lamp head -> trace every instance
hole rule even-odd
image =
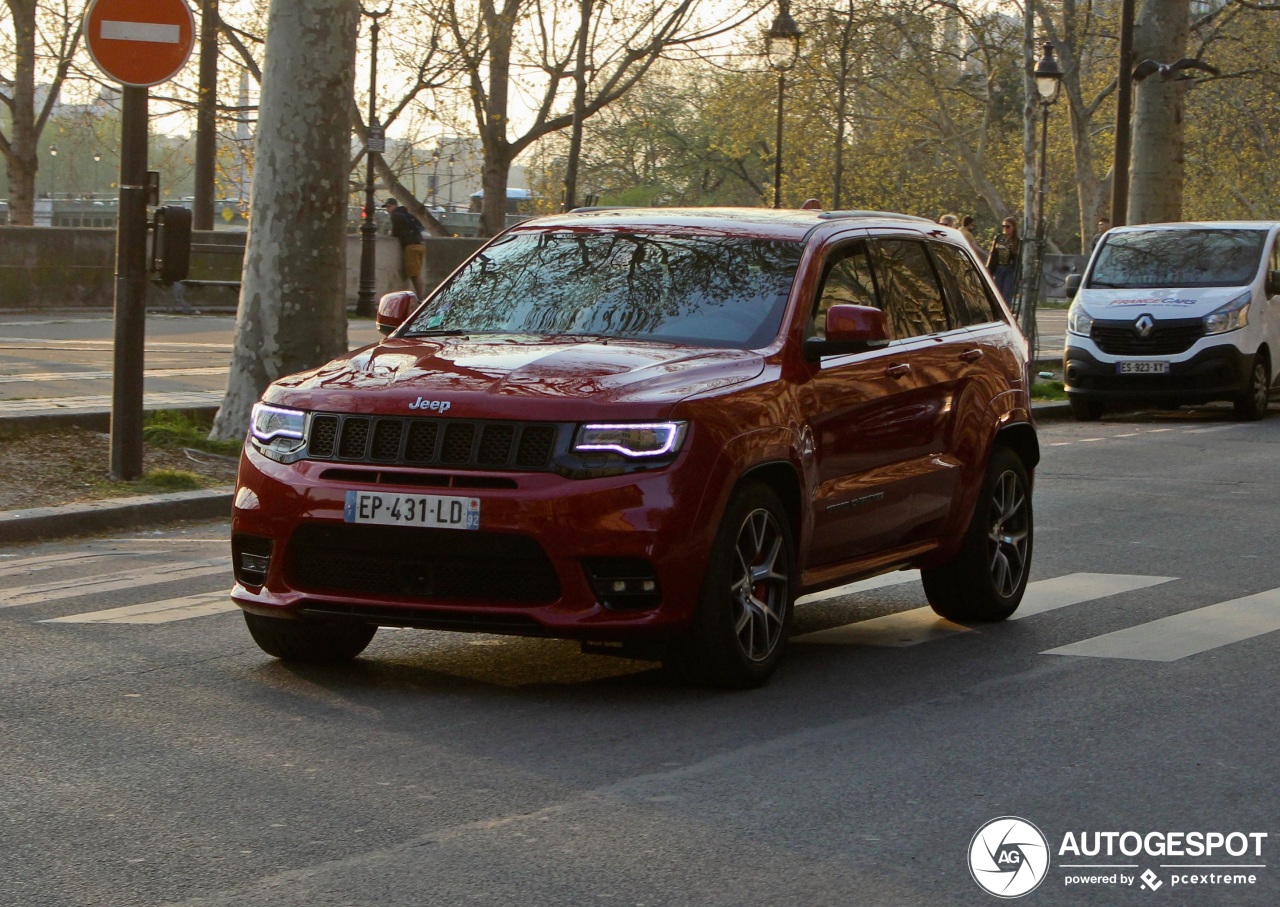
[[[1034,77],[1037,90],[1043,102],[1051,105],[1056,99],[1060,86],[1062,71],[1056,59],[1053,44],[1046,42],[1043,46],[1043,56],[1036,64],[1034,70]]]
[[[786,5],[782,5],[770,28],[765,34],[766,52],[770,67],[779,73],[788,71],[794,67],[798,59],[802,34]]]

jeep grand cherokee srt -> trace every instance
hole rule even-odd
[[[684,675],[722,686],[752,686],[768,679],[783,652],[796,596],[889,571],[920,567],[929,601],[939,614],[957,621],[1000,620],[1015,611],[1025,590],[1032,551],[1031,477],[1039,452],[1029,410],[1026,341],[959,233],[917,218],[889,214],[742,209],[588,210],[525,222],[488,243],[414,310],[410,294],[389,294],[379,305],[387,340],[273,384],[256,407],[241,464],[233,521],[234,597],[260,647],[283,660],[330,661],[356,657],[381,625],[572,638],[589,650],[654,657]]]

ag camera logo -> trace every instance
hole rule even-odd
[[[995,819],[983,825],[972,838],[968,854],[968,862],[971,874],[977,884],[990,894],[1008,899],[1024,896],[1038,887],[1045,877],[1049,867],[1049,848],[1047,840],[1037,827],[1024,819],[1006,816]]]

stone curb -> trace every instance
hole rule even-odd
[[[68,537],[106,530],[131,529],[182,520],[230,519],[235,489],[223,488],[109,499],[85,503],[0,512],[0,543],[33,541],[38,539]]]

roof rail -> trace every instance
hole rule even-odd
[[[916,221],[933,224],[932,220],[917,216],[898,213],[868,210],[835,210],[821,212],[816,216],[822,219],[841,219],[861,217],[883,217]]]
[[[570,209],[567,213],[591,213],[605,211],[624,210],[633,209],[638,206],[611,205],[613,206],[587,206]]]

